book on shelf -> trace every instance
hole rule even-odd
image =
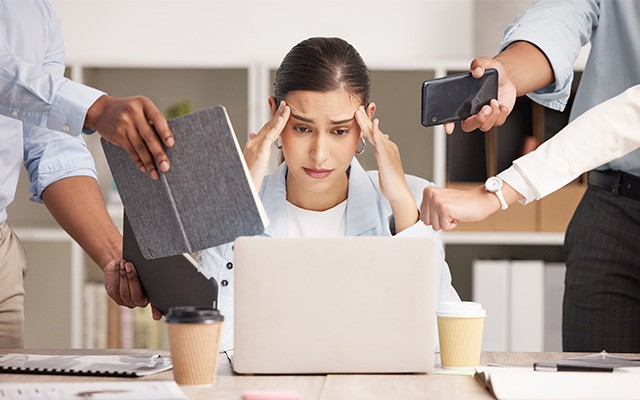
[[[152,318],[150,307],[130,309],[123,306],[119,306],[114,302],[110,300],[109,308],[108,348],[132,349],[136,348],[145,349],[168,349],[168,341],[166,324],[162,321],[157,321]]]
[[[510,260],[474,260],[472,264],[472,286],[473,300],[482,304],[487,313],[484,326],[482,349],[486,351],[507,351],[509,346],[509,329],[510,277]]]
[[[83,291],[83,348],[106,348],[108,344],[108,305],[109,297],[102,283],[88,282],[84,284]]]
[[[43,355],[13,353],[0,356],[0,373],[23,373],[65,375],[118,376],[116,377],[141,377],[169,370],[172,368],[171,358],[158,355]]]
[[[545,263],[545,291],[544,296],[545,308],[544,312],[545,318],[545,333],[544,342],[545,340],[544,350],[548,352],[562,352],[562,325],[564,286],[566,267],[565,263]]]
[[[160,174],[160,179],[152,180],[138,169],[125,150],[102,139],[102,145],[119,193],[144,257],[150,259],[194,252],[233,241],[240,236],[252,236],[262,233],[268,221],[225,108],[221,106],[216,106],[167,121],[175,137],[175,146],[166,149],[171,165],[170,171]]]
[[[540,260],[512,260],[511,265],[511,301],[510,324],[511,328],[510,337],[510,351],[529,351],[540,352],[544,351],[544,330],[545,324],[544,317],[544,262]]]

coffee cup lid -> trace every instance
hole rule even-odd
[[[223,321],[224,317],[220,314],[219,310],[205,307],[183,306],[171,307],[166,316],[166,322],[171,323],[209,323]]]
[[[439,303],[436,312],[436,316],[449,317],[472,318],[486,317],[486,310],[482,309],[481,304],[476,302],[462,301],[450,301],[448,302],[443,302]]]

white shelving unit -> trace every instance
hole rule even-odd
[[[445,244],[454,244],[459,245],[463,244],[484,245],[535,245],[562,246],[564,241],[564,233],[560,232],[557,233],[553,232],[460,232],[452,231],[443,234],[442,239]]]

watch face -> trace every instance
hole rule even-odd
[[[502,185],[503,184],[501,179],[497,177],[490,177],[485,183],[485,189],[491,192],[496,192],[501,189]]]

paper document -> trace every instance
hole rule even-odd
[[[538,371],[573,371],[612,372],[614,368],[629,367],[640,367],[640,358],[633,358],[614,356],[604,352],[596,354],[591,354],[584,356],[572,357],[560,359],[539,361],[534,364],[534,369]]]
[[[46,400],[73,399],[114,400],[181,400],[187,398],[178,385],[172,381],[112,382],[93,382],[59,383],[55,382],[45,383],[0,383],[0,399],[23,400],[31,399]]]
[[[475,379],[486,387],[498,400],[516,400],[533,399],[540,400],[553,399],[557,400],[562,399],[590,400],[595,399],[640,399],[640,392],[637,387],[640,380],[640,370],[635,368],[628,368],[609,373],[595,372],[547,372],[535,371],[531,368],[516,368],[484,367]]]
[[[8,354],[0,357],[0,373],[20,373],[24,372],[44,374],[81,375],[110,376],[133,377],[144,376],[172,369],[172,364],[170,358],[157,355],[64,355]]]

